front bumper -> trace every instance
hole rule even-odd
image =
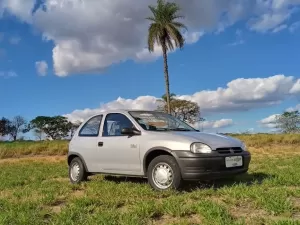
[[[242,153],[221,154],[219,152],[215,151],[209,154],[195,154],[191,152],[187,151],[174,151],[173,153],[175,154],[179,165],[181,169],[181,175],[184,180],[209,180],[230,177],[239,174],[246,173],[248,170],[249,164],[251,160],[251,154],[246,151],[240,152]],[[243,165],[239,167],[226,168],[225,162],[225,158],[230,156],[242,156],[243,160]]]

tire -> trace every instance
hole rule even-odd
[[[78,184],[82,182],[87,180],[87,177],[88,175],[82,162],[80,158],[79,157],[75,157],[71,162],[69,166],[69,178],[71,183],[74,184]]]
[[[150,163],[147,170],[147,175],[148,181],[151,187],[156,190],[161,191],[173,189],[173,190],[177,190],[181,187],[182,181],[182,179],[180,169],[174,157],[167,155],[162,155],[153,159]],[[156,176],[155,174],[156,169],[158,172]]]

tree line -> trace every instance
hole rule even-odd
[[[23,117],[19,115],[20,116],[16,116],[10,120],[4,117],[0,121],[0,136],[8,136],[10,140],[17,141],[15,140],[22,139],[19,134],[24,134],[33,131],[34,136],[39,140],[46,139],[54,140],[58,140],[66,138],[70,135],[72,137],[74,133],[81,123],[79,121],[74,123],[70,122],[66,117],[60,116],[52,116],[54,117],[46,116],[38,116],[34,119],[29,122]]]
[[[11,140],[15,141],[23,138],[19,136],[31,131],[37,140],[41,140],[45,139],[56,140],[64,139],[68,137],[72,137],[77,128],[81,125],[81,121],[74,122],[70,122],[67,117],[59,116],[38,116],[29,122],[27,122],[25,118],[21,116],[17,116],[10,120],[4,117],[0,121],[0,136],[8,136]],[[176,99],[175,96],[172,92],[170,100],[170,114],[190,124],[193,124],[199,121],[205,120],[200,116],[200,108],[197,103],[186,100]],[[161,99],[158,102],[157,111],[168,112],[168,109],[166,95],[163,95]]]
[[[275,116],[274,122],[273,120],[272,123],[276,129],[278,129],[279,132],[284,133],[300,133],[300,113],[298,110],[295,110],[291,111],[286,111],[281,114]]]
[[[38,116],[28,123],[22,116],[17,116],[10,120],[4,117],[0,121],[0,136],[8,136],[11,140],[15,141],[23,138],[20,138],[20,134],[32,131],[37,140],[49,139],[52,140],[60,140],[68,137],[72,137],[77,129],[81,124],[81,121],[71,122],[65,117],[61,116],[55,116],[51,117],[47,116]],[[198,104],[194,102],[175,98],[176,95],[172,93],[170,96],[170,114],[183,121],[191,125],[205,120],[200,113],[200,108]],[[281,114],[276,116],[273,122],[275,128],[281,133],[300,133],[300,114],[298,110],[289,112],[284,112]],[[169,112],[166,95],[163,95],[157,107],[156,111]]]

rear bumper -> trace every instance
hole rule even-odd
[[[248,171],[249,164],[251,160],[251,155],[249,152],[245,152],[229,154],[221,154],[216,152],[209,154],[194,154],[190,152],[186,151],[174,151],[179,165],[181,169],[181,175],[184,180],[209,180],[230,177],[240,174],[245,173]],[[242,156],[243,160],[243,165],[239,167],[227,168],[225,164],[225,158],[229,156]]]

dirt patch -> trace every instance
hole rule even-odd
[[[157,225],[161,225],[172,224],[178,222],[179,219],[175,217],[173,217],[169,215],[164,215],[158,219],[154,220],[156,221],[151,221],[154,222],[150,224]]]
[[[294,196],[291,200],[294,206],[295,207],[300,209],[300,198],[295,197]]]
[[[252,208],[250,204],[240,204],[242,205],[235,206],[230,208],[230,214],[235,218],[245,218],[250,222],[252,218],[263,217],[261,218],[268,216],[268,213],[265,211],[260,209],[256,209]]]
[[[8,191],[4,190],[6,191],[0,191],[0,198],[10,198],[13,194],[13,192],[12,191]]]
[[[57,201],[50,206],[51,213],[52,212],[56,214],[60,213],[62,210],[62,209],[65,205],[65,201],[61,200],[59,200]]]
[[[201,216],[194,214],[191,215],[187,217],[183,217],[179,218],[177,217],[173,217],[169,215],[164,215],[157,219],[153,221],[151,221],[151,224],[156,225],[160,225],[173,224],[177,223],[182,220],[186,221],[187,222],[191,225],[202,224],[202,220]]]
[[[72,191],[72,196],[78,198],[82,197],[83,195],[84,197],[85,192],[82,190],[77,190],[73,192]]]
[[[130,207],[130,206],[125,204],[125,202],[119,202],[116,207],[120,213],[125,213],[129,211]]]
[[[52,178],[51,181],[65,182],[69,181],[69,178],[60,177],[58,178]]]
[[[62,209],[62,206],[53,206],[52,208],[51,206],[51,211],[56,214],[60,213]]]
[[[5,163],[12,163],[29,162],[36,162],[51,163],[65,161],[66,159],[66,157],[64,156],[32,156],[30,157],[24,157],[16,158],[2,159],[0,160],[0,164]]]
[[[203,219],[202,218],[201,216],[194,214],[190,216],[189,220],[189,224],[192,224],[190,225],[195,224],[202,224]]]
[[[211,197],[207,198],[207,200],[215,202],[216,204],[223,205],[225,204],[225,200],[221,197],[213,196],[209,196]]]

